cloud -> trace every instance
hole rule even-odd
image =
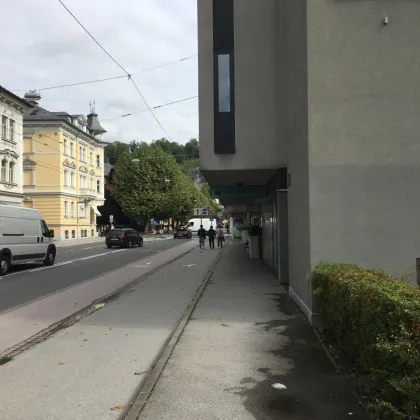
[[[26,90],[122,75],[122,71],[92,40],[57,1],[45,0],[19,0],[2,3],[2,32],[11,42],[0,43],[0,55],[3,59],[0,68],[0,84],[22,96]],[[67,6],[118,62],[131,73],[146,69],[196,54],[196,0],[63,0]],[[89,112],[89,102],[95,99],[100,121],[124,114],[144,110],[146,106],[130,81],[126,78],[106,82],[42,91],[41,105],[52,111],[65,111],[76,114]],[[136,75],[134,79],[148,103],[152,107],[197,95],[197,57]],[[198,134],[198,114],[197,99],[161,108],[153,111],[173,140],[184,143]],[[104,138],[109,141],[117,140],[126,141],[136,140],[147,141],[166,136],[149,111],[104,123],[109,132]]]

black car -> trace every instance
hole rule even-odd
[[[143,247],[143,239],[141,235],[136,231],[132,229],[126,228],[119,229],[114,229],[109,232],[106,236],[106,247],[111,248],[114,246],[132,248],[130,247],[136,246]]]
[[[173,233],[174,235],[174,239],[181,238],[185,238],[190,239],[192,236],[192,231],[185,227],[180,227],[176,229],[175,229]]]

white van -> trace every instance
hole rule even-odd
[[[206,231],[210,230],[210,226],[214,226],[212,227],[216,230],[217,224],[215,220],[211,221],[210,220],[209,218],[202,218],[204,219],[198,218],[194,218],[189,220],[190,221],[184,226],[192,231],[190,232],[197,233],[200,228],[201,223]]]
[[[52,238],[54,237],[54,231],[50,230],[38,211],[34,209],[4,205],[0,205],[0,275],[4,275],[8,272],[11,265],[28,263],[29,262],[41,262],[48,267],[54,265],[56,254],[56,247]]]

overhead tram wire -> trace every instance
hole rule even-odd
[[[150,112],[158,124],[170,140],[173,141],[155,114],[138,87],[133,79],[131,74],[120,64],[118,62],[94,37],[67,7],[62,0],[57,0],[90,37],[107,55],[113,62],[125,72],[129,80],[131,81]]]
[[[128,76],[124,75],[125,76],[116,76],[105,78],[97,79],[88,81],[69,83],[71,84],[64,84],[46,87],[37,89],[38,91],[42,91],[56,89],[76,86],[101,82],[125,78]],[[154,70],[160,68],[178,63],[192,58],[198,55],[196,54],[194,55],[188,56],[180,59],[165,63],[152,67],[132,73],[131,76]],[[10,89],[13,91],[26,91],[29,89]]]
[[[194,99],[198,97],[197,95],[190,97],[181,99],[176,101],[169,102],[164,104],[153,107],[153,109],[159,109],[168,106],[183,102]],[[147,108],[142,110],[129,113],[103,120],[100,122],[106,122],[120,118],[121,118],[148,111],[148,109]],[[61,153],[61,151],[47,144],[43,143],[39,141],[34,138],[33,140],[38,143],[50,148],[55,151]],[[36,134],[36,131],[32,128],[19,123],[19,122],[15,121],[15,123],[22,127],[27,129],[33,131],[32,135]],[[56,142],[56,139],[45,134],[41,134],[42,136],[50,139]]]
[[[171,105],[179,103],[198,98],[198,94],[194,96],[175,101],[166,103],[164,104],[153,107],[152,109],[158,109]],[[106,122],[117,119],[145,112],[150,110],[146,108],[145,109],[138,111],[136,111],[118,116],[103,120],[100,122]]]

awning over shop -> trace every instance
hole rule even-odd
[[[96,205],[91,205],[91,207],[96,215],[99,216],[101,216],[101,214],[98,209]]]

